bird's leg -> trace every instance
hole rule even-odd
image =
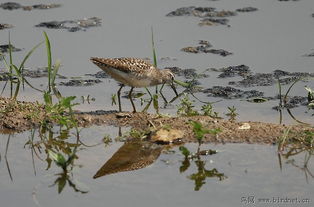
[[[124,86],[122,83],[121,86],[117,92],[118,99],[119,111],[120,113],[122,111],[121,104],[120,96],[121,90]]]
[[[174,83],[172,83],[174,82],[170,83],[170,85],[176,95],[177,97],[178,95],[178,94],[175,87]]]
[[[132,94],[134,87],[131,87],[131,89],[128,95],[129,98],[133,108],[133,113],[137,112],[136,111],[136,109],[134,103],[132,99]]]

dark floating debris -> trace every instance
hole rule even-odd
[[[0,30],[12,28],[13,26],[14,25],[6,24],[1,24],[0,22]]]
[[[303,106],[307,106],[308,102],[308,98],[307,97],[297,96],[290,96],[292,97],[288,97],[288,100],[284,105],[285,108],[290,109],[298,107],[302,105]],[[272,107],[272,109],[278,110],[283,109],[279,106],[276,106]],[[276,98],[279,99],[279,97]],[[283,96],[282,98],[284,98]]]
[[[8,53],[9,51],[9,44],[4,44],[6,45],[0,45],[0,53]],[[11,51],[13,52],[17,52],[23,50],[15,47],[14,47],[11,43]]]
[[[225,18],[206,18],[202,19],[198,25],[201,26],[207,26],[222,25],[227,25],[229,21],[229,19]]]
[[[95,74],[84,74],[87,76],[91,76],[97,78],[110,78],[110,76],[104,71],[100,71]]]
[[[208,41],[204,40],[200,40],[199,42],[199,46],[192,47],[192,46],[182,48],[181,51],[187,52],[190,53],[208,53],[217,54],[222,56],[224,57],[233,54],[233,53],[227,51],[222,49],[208,49],[212,47],[212,46]]]
[[[206,52],[208,53],[217,54],[224,57],[229,56],[227,55],[232,55],[233,53],[227,51],[222,49],[211,49]]]
[[[303,57],[314,57],[314,50],[313,52],[303,55]],[[314,14],[311,15],[314,17]]]
[[[208,41],[204,40],[200,40],[199,42],[199,46],[193,47],[186,47],[181,49],[182,51],[192,53],[206,53],[208,52],[208,48],[212,47],[212,46]]]
[[[222,78],[233,77],[238,76],[245,77],[251,74],[251,71],[248,66],[241,64],[243,65],[234,66],[230,66],[226,68],[215,69],[211,69],[211,70],[219,72],[223,72],[218,76],[218,78]]]
[[[252,75],[248,76],[241,80],[236,82],[235,81],[231,81],[230,80],[229,85],[234,85],[240,87],[246,87],[263,86],[270,86],[276,83],[276,81],[273,76],[273,74],[266,74],[259,73]]]
[[[52,29],[66,29],[70,32],[74,32],[79,31],[81,30],[86,31],[87,28],[98,26],[101,26],[101,19],[97,17],[93,17],[89,18],[86,18],[78,20],[73,20],[57,21],[43,22],[37,25],[34,26],[39,27],[44,27]]]
[[[246,7],[242,8],[236,9],[237,12],[253,12],[259,10],[257,8],[253,7]]]
[[[0,8],[7,10],[13,10],[22,8],[22,5],[18,3],[12,2],[6,2],[8,3],[4,3],[0,4]]]
[[[239,87],[245,87],[266,86],[270,86],[276,84],[279,78],[279,82],[283,85],[289,84],[299,79],[304,78],[309,78],[314,77],[314,73],[298,72],[289,72],[280,70],[276,70],[271,73],[260,73],[252,74],[252,73],[248,66],[244,65],[240,65],[236,66],[230,66],[226,68],[214,69],[212,68],[207,70],[217,71],[222,73],[217,77],[220,78],[226,78],[238,76],[243,77],[243,79],[239,81],[231,81],[227,84],[232,85]]]
[[[253,98],[247,99],[248,102],[255,103],[262,103],[266,102],[270,99],[274,99],[273,98],[259,97],[255,97]]]
[[[182,7],[175,10],[167,14],[166,16],[172,17],[173,16],[200,16],[202,13],[207,12],[211,12],[215,11],[215,8],[211,7],[197,7],[191,6],[189,7]]]
[[[80,80],[75,80],[77,79],[73,80],[73,79],[66,82],[60,82],[59,86],[60,85],[65,86],[89,86],[97,84],[102,82],[102,81],[98,79],[94,79]]]
[[[12,10],[21,9],[31,11],[29,10],[38,9],[46,9],[57,8],[61,6],[61,4],[40,4],[28,6],[24,6],[18,3],[14,2],[8,2],[0,4],[0,8],[7,10]]]
[[[196,69],[184,69],[177,67],[167,67],[164,69],[168,69],[172,71],[175,75],[179,76],[183,76],[187,79],[202,78],[206,78],[210,76],[206,74],[198,74],[196,71]]]
[[[47,67],[42,67],[44,68],[39,68],[35,70],[31,70],[27,69],[24,68],[22,71],[24,77],[35,78],[49,77],[48,76],[48,71]],[[0,71],[0,81],[7,80],[9,80],[9,73],[5,71]],[[57,74],[57,78],[62,79],[67,79],[66,77],[61,75]]]
[[[179,16],[193,16],[197,17],[202,18],[199,24],[201,26],[225,25],[229,26],[228,24],[229,20],[228,18],[234,16],[235,16],[240,12],[244,13],[245,12],[251,12],[256,11],[259,9],[252,7],[246,7],[238,9],[235,11],[224,10],[218,11],[213,7],[199,7],[192,6],[188,7],[182,7],[168,13],[166,16],[170,17]]]
[[[42,67],[44,68],[39,68],[35,70],[24,69],[23,72],[23,74],[25,77],[36,78],[48,77],[48,68],[46,67]],[[66,79],[68,78],[62,75],[57,74],[57,78],[62,79]]]
[[[175,10],[167,14],[166,16],[172,17],[173,16],[187,16],[206,17],[228,17],[237,15],[237,13],[233,11],[226,11],[224,10],[220,11],[216,11],[216,8],[210,7],[197,7],[192,6],[188,7],[182,7]]]
[[[0,81],[6,81],[10,80],[10,74],[8,72],[0,71]]]
[[[208,96],[219,97],[220,97],[228,99],[244,98],[261,97],[265,94],[264,93],[256,90],[252,90],[246,91],[238,89],[229,86],[223,87],[225,86],[214,86],[211,88],[205,89],[204,88],[203,93],[208,93]]]

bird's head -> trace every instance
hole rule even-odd
[[[172,88],[176,95],[177,97],[178,95],[178,94],[175,87],[174,83],[174,79],[175,77],[171,70],[167,69],[160,70],[162,71],[162,81],[163,83],[167,83],[170,84],[171,88]]]
[[[172,74],[171,70],[167,69],[163,69],[162,71],[161,69],[162,77],[162,82],[164,83],[168,83],[172,84],[174,80],[174,76],[175,77],[173,73]]]

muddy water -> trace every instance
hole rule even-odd
[[[24,52],[15,52],[14,57],[17,61],[23,57],[28,49],[43,39],[42,31],[46,30],[51,40],[54,61],[61,58],[62,66],[60,73],[68,77],[79,77],[86,79],[85,73],[95,73],[100,70],[89,61],[90,56],[111,57],[152,57],[151,42],[151,28],[153,26],[158,59],[166,58],[166,61],[159,60],[158,66],[162,67],[177,66],[183,68],[194,68],[200,73],[209,68],[218,68],[244,64],[250,67],[252,73],[268,73],[278,69],[293,72],[313,72],[313,57],[303,56],[313,52],[313,28],[314,20],[312,16],[313,1],[309,0],[295,1],[259,1],[249,2],[240,0],[202,1],[149,1],[137,0],[132,2],[124,1],[108,1],[104,2],[94,1],[63,1],[61,7],[52,9],[27,11],[21,10],[1,10],[0,16],[2,23],[10,24],[14,26],[11,30],[11,40],[15,47],[24,48]],[[234,11],[237,9],[250,6],[259,9],[254,12],[240,12],[235,16],[229,18],[228,25],[204,26],[199,26],[200,17],[186,16],[166,17],[168,13],[179,8],[188,6],[215,7],[217,11],[226,10]],[[111,110],[111,96],[118,87],[114,80],[104,79],[102,83],[86,87],[59,87],[63,95],[91,96],[97,99],[90,104],[83,104],[77,109],[86,110],[104,109]],[[238,110],[240,120],[246,120],[278,122],[278,113],[270,108],[279,104],[278,100],[260,104],[247,103],[241,100],[228,100],[224,100],[213,106],[223,117],[227,110],[227,106],[235,106]],[[70,32],[66,30],[49,29],[34,27],[41,22],[74,20],[92,17],[101,18],[102,26],[88,28],[84,31]],[[197,45],[199,40],[208,40],[214,49],[224,49],[234,54],[225,57],[209,53],[203,54],[193,54],[179,51],[184,47]],[[217,72],[206,72],[210,76],[200,80],[202,87],[207,88],[217,85],[224,86],[237,78],[217,79]],[[32,70],[46,65],[45,49],[41,47],[31,58],[27,65]],[[306,96],[305,85],[313,87],[313,82],[299,82],[290,95]],[[292,110],[299,119],[312,123],[310,113],[306,114],[307,108],[303,106]],[[42,100],[41,95],[32,90],[27,90],[20,95],[20,99],[31,100]],[[268,96],[276,96],[278,89],[276,85],[250,88],[265,92]],[[5,44],[8,40],[8,29],[0,31],[0,43]],[[197,97],[204,101],[216,101],[222,99],[209,97],[202,93],[196,93]],[[175,114],[177,102],[172,107],[168,107],[163,113]],[[46,84],[46,79],[30,79],[35,85]],[[170,88],[165,88],[166,98],[171,99],[173,95]],[[126,99],[124,105],[125,110],[131,110],[130,103]],[[292,119],[284,117],[285,123],[295,123]],[[200,108],[202,103],[196,101],[195,105]],[[33,1],[27,4],[32,5],[39,2]],[[282,92],[287,90],[285,85]]]
[[[214,206],[249,205],[254,201],[254,206],[264,206],[266,201],[257,199],[287,198],[292,199],[312,199],[313,185],[313,179],[306,170],[313,172],[313,161],[308,162],[308,169],[303,169],[304,154],[286,159],[282,158],[282,169],[280,169],[276,146],[237,144],[215,145],[209,144],[201,146],[201,149],[207,149],[218,150],[217,154],[209,156],[202,156],[198,159],[192,160],[188,164],[177,147],[163,150],[160,155],[155,157],[153,163],[145,168],[133,171],[116,173],[92,179],[98,170],[119,150],[124,146],[122,142],[113,142],[107,146],[101,141],[105,136],[116,137],[119,129],[112,127],[94,127],[83,129],[81,133],[81,141],[86,145],[97,145],[92,147],[80,146],[77,153],[78,159],[74,161],[74,168],[68,173],[69,178],[58,195],[58,185],[63,186],[61,180],[62,170],[54,162],[48,170],[44,150],[37,153],[41,160],[34,153],[34,161],[32,161],[31,151],[26,143],[31,136],[31,131],[11,136],[6,157],[5,152],[8,137],[2,135],[0,141],[1,145],[0,180],[1,186],[0,195],[1,205],[9,207],[18,206],[96,206],[104,205],[115,206],[122,206],[126,205],[135,206],[205,206],[209,203]],[[197,144],[184,145],[193,153],[197,150]],[[312,200],[308,202],[304,200],[302,206],[312,206]],[[35,133],[34,141],[39,141]],[[129,129],[122,129],[123,134]],[[130,155],[135,155],[130,151]],[[57,184],[53,184],[59,179]]]

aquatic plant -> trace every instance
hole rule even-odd
[[[217,111],[216,113],[213,109],[212,103],[206,103],[208,104],[204,104],[201,109],[201,112],[202,110],[204,116],[208,116],[214,118],[219,118],[219,115]]]
[[[204,128],[204,127],[200,122],[194,121],[190,121],[191,126],[192,124],[193,130],[194,135],[200,144],[201,142],[202,144],[203,137],[204,139],[205,134],[211,134],[215,136],[216,137],[221,131],[221,129],[220,128],[210,129]]]
[[[289,94],[292,89],[295,85],[297,83],[304,80],[308,79],[310,78],[303,77],[299,77],[289,86],[285,94],[286,95],[282,95],[282,89],[281,84],[279,79],[277,80],[278,84],[279,95],[279,103],[278,108],[277,108],[280,114],[279,117],[279,122],[281,125],[282,121],[282,109],[286,109],[288,113],[291,117],[293,119],[297,122],[303,124],[310,125],[307,123],[303,122],[299,120],[292,114],[291,110],[287,107],[288,103],[288,100]]]
[[[308,99],[308,107],[312,109],[314,108],[314,92],[311,88],[307,87],[305,87],[305,89],[308,93],[308,97],[307,95]]]
[[[288,129],[284,131],[283,135],[279,138],[278,143],[278,151],[279,165],[281,170],[282,168],[282,157],[286,159],[290,159],[285,163],[289,163],[295,167],[296,167],[304,171],[305,176],[307,181],[308,181],[308,176],[310,176],[314,179],[314,175],[310,170],[309,166],[309,162],[310,158],[314,155],[314,132],[307,129],[300,132],[294,132],[290,126]],[[304,158],[302,166],[299,166],[299,165],[295,163],[298,162],[293,157],[300,154],[304,154]]]
[[[5,89],[8,82],[9,80],[10,84],[10,97],[14,99],[16,99],[19,93],[21,85],[21,83],[24,89],[24,83],[25,83],[32,88],[38,91],[42,91],[30,84],[30,82],[25,78],[23,74],[24,66],[26,62],[30,57],[32,54],[43,42],[40,43],[34,46],[26,55],[23,59],[20,64],[18,64],[14,63],[13,59],[12,48],[13,47],[11,43],[10,36],[10,32],[9,35],[9,60],[8,62],[4,56],[3,60],[4,64],[6,69],[7,69],[9,78],[6,82],[2,90],[1,94],[3,93]],[[14,89],[14,94],[13,92]]]
[[[77,138],[74,142],[69,141],[71,137],[70,129],[62,129],[60,128],[58,132],[55,129],[41,128],[38,131],[38,136],[35,136],[36,129],[31,130],[31,134],[28,141],[24,144],[30,148],[32,154],[34,174],[36,174],[36,170],[35,166],[34,155],[40,160],[47,162],[47,170],[51,168],[53,162],[57,167],[61,167],[62,171],[61,173],[56,174],[57,177],[53,184],[49,187],[57,186],[58,193],[61,193],[65,187],[67,182],[69,187],[73,189],[76,192],[85,193],[89,192],[79,189],[73,181],[73,174],[71,173],[75,166],[74,161],[78,159],[77,152],[77,148],[82,144],[79,141],[79,137],[78,133],[73,135]],[[36,137],[40,138],[37,140],[34,138]],[[42,157],[41,153],[42,154],[47,157]]]
[[[218,152],[215,150],[201,150],[201,146],[204,135],[210,133],[210,134],[214,134],[216,136],[222,130],[218,129],[214,129],[210,130],[209,129],[205,129],[200,122],[192,121],[190,123],[193,127],[193,132],[198,141],[198,147],[196,152],[195,153],[191,153],[185,146],[180,146],[179,149],[184,156],[185,158],[182,162],[180,168],[180,173],[184,172],[189,168],[191,164],[190,160],[194,160],[194,162],[197,168],[197,172],[192,174],[187,177],[195,182],[194,189],[196,191],[200,190],[201,188],[206,182],[205,183],[206,178],[212,178],[217,177],[220,181],[226,179],[227,177],[223,174],[225,173],[221,173],[215,168],[208,170],[204,167],[206,162],[201,159],[201,156],[206,156],[215,154]]]
[[[229,111],[226,115],[231,118],[228,119],[232,121],[233,121],[237,118],[235,117],[239,114],[236,112],[236,108],[233,106],[231,107],[227,107]]]
[[[183,116],[194,116],[199,115],[198,111],[194,109],[195,106],[193,104],[194,101],[190,100],[188,95],[186,94],[185,94],[183,99],[180,100],[180,104],[178,106],[177,110],[177,114]]]

